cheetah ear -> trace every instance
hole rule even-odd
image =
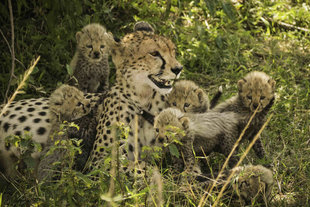
[[[154,33],[154,29],[153,28],[149,23],[142,21],[138,22],[134,25],[134,32],[139,31],[144,31],[149,32],[153,34]]]
[[[184,128],[184,129],[188,129],[189,127],[189,122],[190,122],[188,117],[183,117],[179,119],[181,123]]]
[[[269,79],[268,82],[272,88],[273,91],[275,91],[275,89],[276,81],[272,79]]]
[[[198,98],[201,103],[205,100],[204,91],[203,90],[199,88],[200,89],[198,89],[194,92],[197,94]]]
[[[243,78],[241,79],[237,82],[238,89],[240,93],[242,90],[242,88],[243,84],[247,82],[246,79]]]
[[[77,43],[79,43],[83,32],[79,31],[76,33],[76,39]]]

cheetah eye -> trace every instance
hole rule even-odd
[[[158,133],[159,132],[159,128],[157,128],[154,130]]]
[[[79,103],[78,101],[77,106],[82,106],[83,105],[80,101]]]
[[[86,45],[86,47],[92,49],[92,45]]]
[[[161,56],[159,52],[157,51],[153,51],[155,52],[151,52],[150,54],[155,57],[160,57]]]
[[[100,45],[100,47],[102,50],[105,46],[104,45]]]
[[[176,102],[173,102],[173,106],[177,106]]]
[[[247,98],[251,100],[252,98],[252,96],[248,95]]]
[[[185,103],[184,106],[185,107],[189,107],[191,105],[189,103]]]
[[[265,99],[265,96],[261,96],[260,99],[263,100]]]

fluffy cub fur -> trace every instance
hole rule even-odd
[[[225,191],[227,196],[232,197],[237,197],[229,206],[246,206],[260,203],[268,206],[268,202],[270,201],[272,189],[274,183],[272,171],[260,165],[247,165],[243,166],[236,167],[230,170],[225,171],[222,176],[218,181],[215,188],[221,189],[226,182],[230,174],[233,174],[232,180],[229,182]],[[212,175],[206,175],[203,177],[199,177],[198,180],[202,183],[205,188],[211,186],[213,182],[211,178],[216,179],[214,178],[218,176],[216,172]]]
[[[51,94],[50,98],[49,107],[51,112],[50,117],[52,128],[50,133],[51,139],[48,139],[47,144],[42,153],[43,157],[38,167],[38,179],[41,180],[46,179],[50,179],[53,173],[51,171],[54,162],[59,161],[64,157],[65,151],[66,150],[60,149],[55,150],[52,154],[45,156],[45,155],[50,149],[54,144],[55,140],[62,140],[68,138],[67,134],[58,134],[60,124],[64,121],[72,121],[80,118],[86,115],[90,112],[90,101],[84,97],[83,92],[74,87],[67,85],[62,85]]]
[[[99,24],[94,23],[86,26],[80,31],[76,33],[77,48],[74,56],[70,64],[70,65],[73,70],[73,75],[77,82],[72,80],[70,84],[76,84],[80,90],[84,92],[93,93],[99,91],[104,91],[108,89],[109,85],[109,72],[108,55],[109,49],[107,46],[107,41],[105,37],[106,30],[103,26]]]
[[[155,119],[154,127],[157,133],[155,142],[160,144],[167,141],[167,131],[169,126],[177,127],[185,131],[185,136],[183,135],[180,139],[182,143],[181,150],[184,155],[186,170],[190,170],[196,169],[197,172],[201,172],[195,164],[195,158],[192,151],[192,146],[193,146],[195,153],[200,156],[207,155],[214,151],[223,153],[226,156],[228,156],[237,138],[237,125],[239,117],[238,114],[231,112],[220,113],[216,112],[211,112],[199,114],[183,114],[179,109],[169,108],[162,111]],[[236,150],[228,163],[232,166],[238,161]]]
[[[203,113],[205,112],[214,106],[215,106],[219,99],[222,93],[221,87],[219,90],[212,100],[211,101],[212,105],[210,105],[210,102],[208,96],[203,89],[202,89],[192,81],[186,80],[182,80],[177,82],[176,82],[171,92],[167,96],[167,106],[170,107],[175,107],[179,109],[183,112],[192,113]]]
[[[238,95],[237,95],[218,105],[212,110],[215,112],[233,112],[238,113],[241,117],[238,124],[239,135],[246,125],[254,111],[258,107],[257,113],[251,123],[244,136],[244,139],[253,139],[265,121],[266,116],[274,102],[275,96],[275,86],[276,82],[269,76],[263,72],[254,71],[249,73],[243,78],[238,81]],[[259,158],[263,158],[265,155],[265,151],[262,144],[259,138],[254,145],[253,148],[256,154]]]

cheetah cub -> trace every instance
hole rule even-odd
[[[218,105],[212,110],[215,112],[233,112],[238,113],[241,117],[238,122],[239,135],[246,125],[253,112],[258,108],[257,112],[249,127],[245,132],[244,139],[253,139],[265,121],[266,116],[273,104],[275,99],[275,88],[276,82],[269,76],[263,72],[254,71],[249,73],[243,78],[238,81],[238,95],[237,95]],[[259,158],[263,158],[265,155],[265,151],[262,144],[259,138],[254,145],[253,148],[256,154]]]
[[[224,171],[224,172],[218,181],[216,186],[219,190],[227,182],[227,178],[232,174],[233,174],[232,180],[229,182],[225,191],[225,194],[230,197],[238,197],[232,201],[231,206],[246,206],[255,204],[260,203],[265,203],[267,207],[269,202],[271,198],[271,194],[274,182],[273,175],[272,171],[265,167],[261,165],[246,165],[244,166],[239,166],[229,170]],[[210,187],[213,183],[213,179],[209,178],[214,178],[218,176],[217,172],[210,175],[206,175],[203,177],[198,177],[198,180],[205,188]]]
[[[200,173],[200,168],[196,165],[192,147],[196,155],[201,156],[208,155],[213,151],[221,153],[228,157],[237,138],[237,126],[239,118],[238,114],[231,112],[225,112],[221,113],[215,112],[210,112],[199,114],[184,114],[179,109],[169,108],[162,111],[155,119],[154,127],[157,133],[157,135],[154,142],[160,145],[165,142],[169,142],[171,140],[167,140],[167,132],[171,130],[171,126],[184,130],[185,136],[180,135],[179,139],[181,142],[180,150],[183,154],[185,163],[185,170]],[[237,152],[236,150],[229,161],[229,165],[232,166],[238,161]]]
[[[64,134],[62,135],[58,134],[60,124],[64,121],[71,121],[76,120],[86,115],[90,112],[90,100],[86,99],[83,92],[72,86],[64,84],[57,89],[51,94],[49,103],[51,126],[50,137],[53,137],[53,139],[48,139],[46,146],[42,152],[43,156],[39,164],[38,169],[38,180],[49,179],[53,176],[51,170],[54,162],[61,160],[64,156],[65,150],[61,149],[57,149],[51,154],[46,156],[46,154],[54,144],[55,140],[61,140],[69,138]]]
[[[221,96],[222,92],[222,90],[220,87],[217,93],[213,98],[210,105],[210,102],[208,96],[204,91],[203,89],[202,89],[192,81],[186,80],[183,80],[176,82],[172,90],[167,96],[167,107],[175,107],[179,109],[183,112],[192,113],[203,113],[214,107],[218,101]]]
[[[74,84],[78,86],[79,89],[86,93],[93,93],[98,91],[102,92],[107,90],[109,86],[109,72],[108,55],[109,49],[108,49],[105,36],[106,30],[102,25],[95,23],[84,26],[86,27],[76,33],[77,48],[74,56],[69,66],[73,69],[73,75],[76,80],[72,80],[69,84]]]

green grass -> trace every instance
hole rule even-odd
[[[40,60],[24,89],[26,93],[18,95],[17,99],[32,97],[48,96],[59,84],[65,82],[67,77],[66,67],[74,53],[75,47],[74,34],[89,22],[99,22],[106,26],[109,31],[120,37],[131,30],[135,21],[142,20],[150,22],[159,33],[169,37],[175,42],[178,48],[178,58],[185,67],[181,78],[193,80],[212,95],[221,84],[224,88],[223,101],[236,93],[236,81],[252,70],[265,71],[277,81],[277,99],[270,113],[274,113],[272,119],[262,134],[262,140],[268,154],[267,161],[271,164],[276,184],[273,190],[273,199],[270,206],[310,206],[310,160],[310,94],[310,46],[309,33],[298,28],[307,28],[310,22],[309,6],[301,1],[280,0],[272,1],[243,1],[244,3],[233,4],[228,1],[172,1],[169,11],[165,1],[144,1],[140,0],[128,1],[82,1],[60,2],[56,4],[51,0],[33,2],[23,1],[13,2],[13,8],[15,27],[15,41],[16,65],[15,74],[9,94],[13,94],[24,72],[31,60],[40,55]],[[36,182],[28,177],[21,177],[19,181],[9,184],[2,179],[0,195],[2,206],[90,206],[95,203],[105,206],[108,198],[105,196],[109,189],[110,178],[108,174],[101,172],[101,180],[95,183],[86,176],[74,171],[64,169],[64,175],[61,180],[49,186]],[[165,169],[159,169],[163,175],[165,206],[197,206],[204,191],[191,192],[185,182],[183,187],[176,180],[177,175]],[[4,35],[0,39],[1,54],[0,101],[4,102],[11,66],[11,56],[4,37],[10,42],[10,25],[8,9],[8,2],[0,2],[1,17],[1,30]],[[116,205],[135,206],[146,204],[150,186],[136,187],[122,174],[120,178],[115,180],[115,195],[117,199]],[[212,168],[216,170],[222,165],[225,159],[215,153],[208,159]],[[267,160],[259,160],[251,151],[243,163],[261,164]],[[281,26],[281,21],[293,26],[293,28]],[[244,152],[247,145],[243,143],[239,151]],[[115,77],[112,72],[111,80]],[[217,193],[212,196],[216,199]],[[224,201],[223,206],[228,205]]]

